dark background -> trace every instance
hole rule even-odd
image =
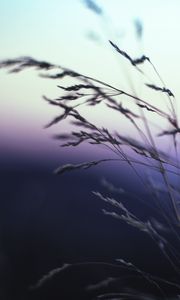
[[[1,248],[0,267],[1,283],[1,299],[77,299],[91,299],[103,291],[122,291],[131,287],[146,292],[152,292],[159,295],[159,291],[145,279],[137,274],[118,266],[115,259],[122,258],[133,263],[141,269],[150,273],[172,279],[175,275],[170,265],[159,250],[157,245],[144,233],[118,220],[103,214],[102,208],[112,211],[115,209],[93,195],[91,191],[99,191],[106,195],[113,196],[121,201],[132,211],[143,220],[160,217],[147,206],[137,200],[137,196],[153,204],[152,196],[146,193],[138,179],[126,165],[118,165],[114,164],[99,166],[88,170],[76,171],[59,176],[52,174],[58,162],[55,158],[46,160],[34,157],[30,160],[11,155],[12,158],[2,155],[1,162],[0,182],[1,180],[0,221],[1,229],[0,234]],[[73,265],[56,275],[39,289],[30,290],[31,286],[36,284],[39,279],[54,268],[61,267],[65,262]],[[91,291],[86,290],[88,285],[97,283],[110,277],[120,278],[117,282],[99,290]],[[104,177],[118,187],[124,188],[128,195],[111,193],[100,183]],[[172,291],[168,287],[168,292]],[[111,263],[115,265],[106,264]]]

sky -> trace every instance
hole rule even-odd
[[[178,60],[180,51],[180,24],[179,20],[180,6],[179,0],[128,0],[124,1],[118,0],[100,0],[96,2],[103,11],[103,18],[85,6],[85,1],[77,0],[68,0],[64,1],[54,0],[0,0],[0,33],[1,39],[0,60],[22,56],[28,56],[53,62],[107,82],[131,91],[133,85],[138,92],[145,97],[150,96],[139,87],[142,82],[133,72],[128,64],[114,52],[108,41],[112,40],[133,57],[144,54],[151,58],[166,83],[178,97],[180,96],[179,83],[179,77],[180,65]],[[14,152],[44,155],[45,158],[48,153],[61,156],[58,143],[51,139],[52,134],[64,129],[67,125],[63,124],[50,130],[44,130],[44,126],[57,114],[57,109],[42,101],[42,95],[54,97],[60,94],[56,82],[52,82],[37,77],[37,73],[33,71],[26,71],[20,74],[8,74],[1,69],[0,74],[0,109],[1,113],[0,124],[0,132],[2,144],[1,152],[10,153]],[[143,34],[141,40],[137,39],[134,23],[138,19],[143,25]],[[105,119],[108,125],[113,127],[114,119],[109,119],[106,112],[97,110],[96,115],[101,117],[102,123]],[[164,102],[153,94],[149,94],[157,101],[163,106]],[[148,75],[152,76],[152,70],[147,69]]]

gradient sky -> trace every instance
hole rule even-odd
[[[108,43],[108,39],[112,40],[133,56],[144,53],[149,56],[161,74],[168,87],[172,89],[175,94],[180,97],[179,81],[180,25],[179,19],[180,11],[180,0],[128,0],[124,1],[118,0],[102,0],[97,2],[104,11],[104,17],[102,18],[86,7],[83,1],[77,0],[68,0],[64,1],[54,0],[0,0],[0,34],[1,40],[0,59],[9,58],[26,55],[60,64],[86,74],[114,84],[119,87],[131,90],[129,83],[131,72],[126,65],[113,50]],[[58,95],[57,82],[51,82],[38,78],[35,72],[29,71],[16,75],[7,75],[4,71],[0,71],[1,88],[0,93],[0,109],[1,113],[0,124],[0,131],[3,150],[33,152],[51,151],[59,154],[59,148],[56,142],[52,142],[51,137],[52,132],[57,132],[57,128],[47,131],[42,128],[49,120],[57,114],[57,110],[46,104],[40,97],[44,94],[50,97]],[[143,27],[143,37],[139,43],[136,37],[134,22],[137,18],[142,21]],[[105,112],[101,111],[101,119],[106,118]],[[136,85],[136,78],[134,83]]]

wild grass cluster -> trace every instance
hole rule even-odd
[[[179,204],[180,190],[178,184],[180,177],[179,152],[178,136],[180,132],[179,119],[177,112],[177,101],[175,95],[165,84],[150,58],[144,55],[134,59],[113,41],[109,41],[109,45],[115,53],[128,62],[131,66],[145,81],[146,95],[150,90],[160,98],[164,95],[166,105],[162,107],[158,102],[151,101],[151,98],[146,99],[134,92],[130,92],[96,78],[82,74],[70,69],[44,61],[40,61],[30,57],[23,57],[1,61],[0,68],[6,68],[11,73],[18,73],[31,68],[36,69],[41,77],[58,82],[60,96],[54,99],[44,96],[42,97],[46,102],[60,110],[59,114],[50,121],[44,128],[48,128],[65,120],[72,125],[72,131],[58,133],[53,137],[61,142],[61,147],[72,147],[76,149],[83,144],[90,144],[92,148],[100,146],[107,150],[107,157],[101,157],[97,160],[83,161],[77,164],[69,163],[59,167],[53,172],[57,174],[91,168],[103,163],[112,162],[120,164],[126,162],[134,175],[138,177],[140,185],[152,199],[151,204],[144,199],[137,199],[137,206],[142,202],[160,215],[160,220],[156,219],[141,220],[134,212],[128,209],[122,199],[127,192],[104,179],[103,186],[112,194],[116,191],[116,197],[110,197],[97,191],[92,191],[94,195],[107,204],[111,209],[102,208],[103,215],[117,219],[145,234],[156,244],[174,272],[173,280],[147,273],[136,266],[131,262],[126,261],[122,258],[118,258],[114,263],[115,266],[133,272],[134,276],[141,277],[156,289],[157,295],[144,294],[143,292],[134,290],[130,288],[119,292],[111,293],[101,293],[102,288],[110,285],[114,282],[118,282],[119,278],[108,278],[94,285],[87,286],[87,291],[97,290],[97,299],[170,299],[175,300],[180,299],[180,286],[179,282],[180,276],[180,213]],[[100,121],[92,122],[90,117],[84,116],[82,107],[90,107],[93,113],[98,106],[106,107],[109,116],[119,115],[119,122],[125,120],[133,129],[133,138],[124,130],[108,128],[105,124],[99,125]],[[31,289],[41,288],[49,280],[65,269],[74,267],[70,264],[64,264],[63,266],[52,271],[41,278]],[[144,64],[149,64],[158,80],[159,84],[150,81],[143,69]],[[164,137],[168,140],[172,150],[170,155],[160,148],[158,140]],[[87,1],[88,7],[98,14],[102,13],[101,8],[91,1]],[[163,124],[163,128],[158,127],[158,132],[153,130],[152,117],[159,120],[159,124]],[[170,297],[167,292],[168,288],[172,289],[174,296]],[[70,85],[63,84],[65,78],[70,80]],[[164,198],[168,205],[161,203]],[[145,176],[148,171],[152,176]],[[153,180],[154,173],[158,180]],[[104,263],[94,262],[99,266]]]
[[[45,127],[48,128],[66,119],[73,125],[73,131],[60,133],[53,137],[61,141],[62,147],[77,147],[84,143],[88,143],[96,147],[100,145],[107,148],[108,156],[97,160],[88,161],[77,164],[66,164],[57,168],[54,174],[62,174],[66,172],[89,168],[108,161],[121,162],[126,162],[139,179],[148,194],[149,192],[155,200],[153,203],[154,209],[161,212],[162,222],[157,221],[153,222],[149,220],[143,221],[138,218],[134,213],[128,210],[121,199],[124,194],[123,190],[119,189],[120,195],[117,199],[104,195],[97,191],[93,191],[94,195],[111,206],[112,210],[102,209],[104,214],[120,220],[148,235],[158,246],[170,264],[177,276],[177,281],[170,281],[145,273],[130,262],[127,262],[122,259],[117,259],[117,263],[128,269],[132,269],[139,275],[143,276],[159,289],[165,300],[167,298],[161,287],[162,282],[174,287],[180,291],[180,286],[178,282],[180,269],[180,253],[167,238],[167,229],[176,241],[180,242],[179,228],[180,220],[180,213],[178,205],[178,200],[180,192],[178,187],[173,182],[171,175],[176,176],[179,180],[178,139],[178,135],[180,131],[178,123],[178,117],[175,108],[175,97],[172,91],[164,85],[158,86],[153,83],[146,84],[147,89],[152,89],[156,93],[165,94],[169,103],[169,109],[165,110],[138,96],[125,91],[100,80],[84,75],[58,65],[55,65],[45,61],[39,61],[29,57],[22,57],[15,59],[8,59],[0,63],[0,68],[6,68],[12,73],[17,73],[30,68],[34,68],[39,71],[45,71],[39,75],[48,79],[61,81],[63,78],[68,77],[76,81],[74,85],[65,86],[58,84],[61,96],[53,100],[43,95],[44,100],[61,110],[61,113],[51,120]],[[131,138],[125,131],[121,132],[104,127],[91,122],[84,116],[80,110],[80,106],[91,106],[93,110],[102,103],[107,107],[110,113],[119,113],[119,119],[124,118],[134,127],[138,134],[139,139]],[[158,116],[159,120],[164,119],[168,125],[167,128],[162,128],[158,135],[160,137],[165,135],[169,137],[174,148],[175,157],[171,157],[156,146],[156,138],[151,130],[151,124],[148,120],[147,114],[152,114]],[[145,76],[141,67],[145,63],[150,64],[155,72],[163,83],[159,74],[149,58],[145,56],[134,59],[129,56],[126,52],[121,50],[114,42],[110,41],[112,48],[122,56],[143,76]],[[142,165],[144,170],[148,169],[158,173],[162,180],[161,188],[143,177],[141,172],[139,172],[138,165]],[[121,293],[114,295],[98,295],[97,299],[134,299],[133,292],[126,293]],[[71,267],[67,264],[61,268],[54,270],[42,278],[33,288],[37,288],[45,284],[48,279],[58,272],[62,272],[64,268]],[[135,110],[128,109],[122,100],[124,95],[139,109]],[[164,197],[165,192],[171,205],[168,210],[162,204],[161,197]],[[104,186],[113,193],[115,187],[111,183],[105,181]],[[112,153],[112,157],[109,157],[109,153]],[[105,284],[109,285],[109,279]],[[143,299],[153,299],[151,298],[143,298],[139,295]],[[138,122],[141,121],[141,128]],[[102,283],[95,288],[98,288]]]

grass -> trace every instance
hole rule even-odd
[[[114,42],[110,41],[112,50],[129,62],[142,78],[148,80],[143,70],[144,64],[150,64],[160,83],[158,86],[152,82],[145,83],[144,87],[151,92],[159,93],[159,97],[165,95],[167,104],[166,109],[161,108],[159,104],[143,98],[134,93],[130,93],[120,88],[97,79],[76,72],[67,68],[44,61],[39,61],[30,57],[23,57],[5,60],[0,63],[0,68],[6,68],[12,73],[17,73],[30,68],[34,68],[41,72],[40,77],[60,81],[67,77],[76,82],[68,86],[58,85],[60,96],[54,100],[44,96],[46,102],[61,109],[61,113],[52,120],[44,127],[48,128],[66,119],[73,125],[73,131],[56,134],[54,138],[61,142],[62,147],[77,147],[84,143],[89,143],[92,147],[103,146],[107,151],[107,157],[101,157],[97,160],[88,161],[77,164],[67,164],[59,167],[53,172],[56,174],[87,169],[106,162],[113,162],[117,163],[126,162],[134,173],[139,179],[140,183],[147,193],[151,195],[154,201],[145,204],[152,206],[161,215],[161,220],[142,220],[126,207],[123,201],[125,191],[104,180],[104,187],[110,192],[118,191],[118,198],[106,196],[98,191],[93,191],[93,194],[107,204],[109,209],[102,208],[104,215],[117,219],[149,236],[159,248],[162,254],[166,258],[174,273],[173,280],[160,277],[146,273],[133,264],[122,259],[117,259],[114,263],[115,267],[127,269],[135,275],[144,279],[156,289],[158,296],[147,295],[132,289],[115,293],[100,293],[102,287],[108,286],[114,282],[118,282],[119,278],[108,278],[94,285],[88,286],[86,290],[97,290],[97,299],[179,299],[180,289],[179,281],[180,271],[180,253],[178,248],[180,241],[180,215],[178,199],[180,195],[179,187],[175,183],[174,177],[178,181],[180,177],[178,154],[178,135],[180,131],[176,109],[176,99],[173,92],[167,87],[150,59],[144,55],[139,58],[131,58],[129,54],[119,48]],[[94,112],[98,106],[105,107],[112,118],[115,114],[119,114],[119,121],[126,120],[136,134],[132,137],[125,132],[99,125],[100,120],[93,122],[83,115],[81,107],[90,107]],[[40,279],[31,289],[37,289],[58,273],[62,272],[67,268],[73,268],[72,264],[66,264],[61,268],[55,269]],[[165,136],[172,145],[174,155],[170,156],[157,146],[157,140]],[[155,133],[152,122],[148,119],[151,114],[167,126]],[[150,178],[144,177],[146,171],[158,174],[159,185],[153,179],[153,174]],[[161,200],[165,194],[171,209],[164,207]],[[167,294],[168,287],[174,288],[174,298]],[[93,7],[91,1],[87,2],[98,14],[101,8]],[[104,263],[94,263],[100,266]],[[145,198],[139,200],[145,202]]]

